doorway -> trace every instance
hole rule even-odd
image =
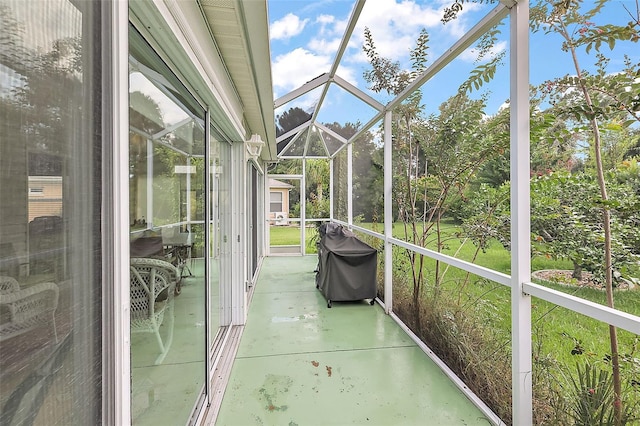
[[[301,220],[304,216],[303,175],[268,175],[267,192],[268,205],[266,205],[266,221],[269,229],[268,238],[269,255],[302,255],[304,246],[304,228]]]

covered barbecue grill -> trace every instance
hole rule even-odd
[[[320,290],[327,300],[327,305],[330,309],[333,301],[354,301],[366,299],[371,299],[372,305],[376,296],[377,250],[358,239],[355,234],[337,224],[327,223],[320,226],[320,239],[318,245],[318,264],[316,276],[316,287]]]

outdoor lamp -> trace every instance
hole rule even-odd
[[[247,151],[251,159],[256,161],[260,155],[263,147],[265,143],[258,134],[253,134],[249,140],[245,142],[246,144]]]

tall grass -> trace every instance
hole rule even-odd
[[[419,336],[506,422],[510,420],[510,358],[511,338],[510,289],[452,267],[440,265],[441,287],[436,295],[434,288],[436,261],[426,258],[423,266],[426,279],[421,305],[417,308],[412,303],[411,265],[404,250],[396,247],[393,256],[394,311]],[[570,413],[580,403],[570,391],[577,366],[588,363],[604,370],[608,370],[608,325],[538,299],[533,299],[532,304],[535,413],[536,424],[561,424],[572,419]],[[501,272],[510,274],[510,254],[499,242],[491,242],[484,251],[478,252],[473,244],[460,234],[460,228],[448,222],[442,229],[443,253]],[[638,335],[620,330],[619,335],[621,356],[624,361],[626,385],[625,404],[632,409],[632,416],[637,415],[640,404],[640,363],[638,353]],[[616,296],[616,308],[640,316],[640,291],[617,291]],[[596,289],[565,286],[551,283],[543,283],[548,286],[605,305],[605,292]],[[553,269],[572,269],[571,262],[535,256],[532,260],[532,270]],[[394,237],[404,239],[403,224],[393,224]],[[435,241],[429,241],[426,248],[437,249]],[[362,236],[378,246],[377,240]],[[369,229],[377,226],[368,224]]]

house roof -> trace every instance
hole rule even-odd
[[[201,104],[210,106],[211,121],[218,132],[231,142],[247,140],[254,134],[258,134],[266,144],[261,156],[266,162],[276,158],[275,127],[266,0],[252,1],[247,6],[242,0],[195,0],[175,2],[155,2],[150,0],[130,2],[129,16],[130,20],[146,41],[156,50],[172,71],[176,73]]]
[[[276,154],[274,112],[268,31],[267,0],[253,1],[248,5],[240,1],[199,0],[203,13],[220,54],[223,58],[231,79],[244,107],[244,117],[251,132],[259,134],[266,143],[262,159],[274,159]]]
[[[269,178],[269,188],[289,189],[295,188],[293,186],[293,185],[274,179]]]

